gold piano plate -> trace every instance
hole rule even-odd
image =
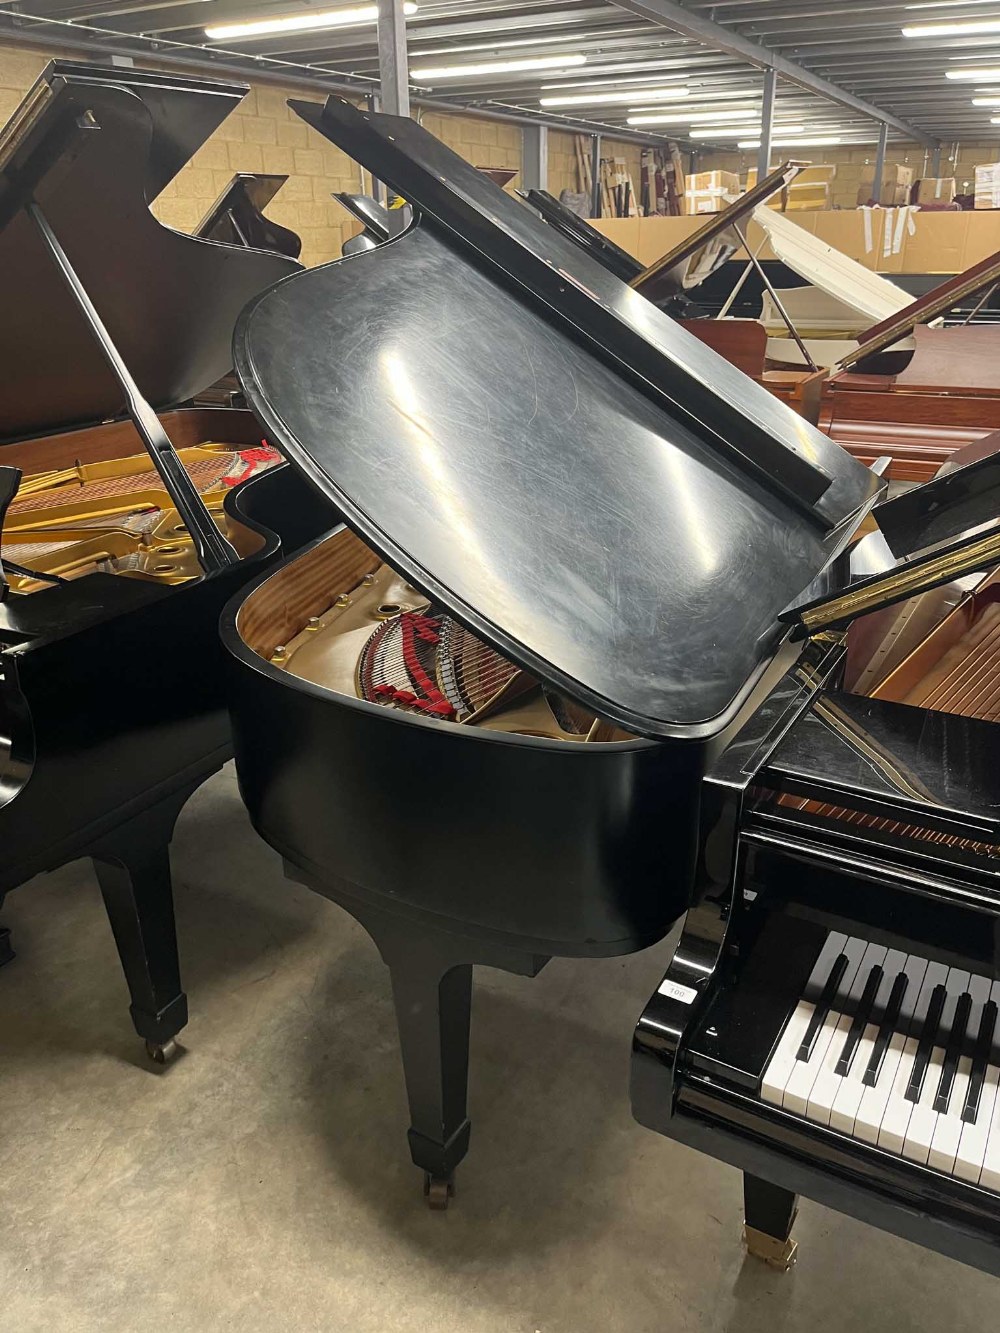
[[[100,572],[176,585],[202,576],[193,542],[163,486],[148,454],[135,452],[139,442],[128,423],[109,424],[0,449],[0,460],[26,469],[19,490],[6,515],[0,548],[10,590],[15,596],[38,593],[58,582]],[[260,546],[260,536],[227,517],[223,503],[230,488],[247,477],[281,461],[276,451],[260,444],[258,427],[248,412],[189,409],[166,414],[163,425],[183,444],[176,450],[221,532],[246,556]],[[203,433],[205,438],[189,444],[184,438]]]

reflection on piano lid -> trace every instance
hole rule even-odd
[[[40,872],[86,855],[95,861],[131,993],[133,1022],[155,1057],[162,1059],[187,1017],[177,962],[167,848],[175,818],[189,793],[224,762],[231,747],[216,629],[221,604],[256,570],[330,525],[333,515],[261,439],[261,429],[247,411],[176,408],[230,366],[233,323],[247,300],[299,266],[283,256],[193,238],[157,223],[148,202],[245,94],[245,87],[129,69],[55,62],[48,67],[0,136],[0,248],[7,316],[0,324],[0,355],[6,372],[0,411],[0,472],[5,483],[23,473],[16,497],[3,487],[2,557],[10,583],[0,609],[0,896]]]
[[[294,232],[265,217],[263,212],[289,178],[285,175],[240,172],[236,174],[194,231],[196,236],[228,244],[269,251],[297,260],[301,252],[301,240]]]

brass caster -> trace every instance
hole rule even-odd
[[[798,1245],[796,1241],[790,1238],[782,1240],[745,1225],[743,1232],[743,1240],[748,1255],[779,1271],[788,1272],[796,1261]]]
[[[454,1176],[444,1177],[433,1176],[430,1172],[425,1172],[424,1181],[424,1193],[429,1209],[436,1211],[443,1211],[448,1208],[450,1199],[454,1197],[455,1193]]]
[[[163,1044],[147,1040],[145,1044],[146,1054],[152,1062],[161,1065],[166,1065],[175,1057],[179,1048],[176,1041],[172,1038]]]

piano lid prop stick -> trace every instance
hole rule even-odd
[[[743,271],[726,301],[715,318],[722,319],[726,317],[746,283],[749,276],[754,270],[754,264],[752,260],[748,259]],[[768,238],[765,233],[752,259],[758,259],[767,242]]]
[[[32,198],[24,206],[56,267],[87,323],[126,399],[130,416],[182,520],[190,533],[202,568],[210,573],[240,562],[238,554],[219,529],[151,406],[143,397],[40,207]]]
[[[808,352],[806,346],[764,270],[756,254],[750,248],[745,231],[738,222],[734,222],[733,227],[750,257],[750,262],[756,270],[762,281],[790,335],[795,342],[806,365],[813,373],[819,369]]]

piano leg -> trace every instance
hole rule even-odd
[[[195,787],[190,787],[140,814],[89,849],[96,872],[131,997],[130,1014],[137,1034],[145,1040],[147,1053],[155,1063],[166,1063],[176,1052],[175,1036],[187,1024],[187,998],[181,987],[168,846],[179,811]]]
[[[797,1213],[798,1197],[793,1193],[760,1178],[744,1173],[744,1195],[745,1215],[744,1238],[748,1254],[782,1271],[790,1270],[796,1259],[797,1243],[790,1237]]]
[[[456,965],[420,946],[389,965],[411,1120],[408,1137],[412,1161],[425,1172],[425,1194],[431,1209],[445,1209],[454,1191],[454,1171],[468,1150],[471,1127],[467,1114],[467,1093],[473,966],[468,963]]]

